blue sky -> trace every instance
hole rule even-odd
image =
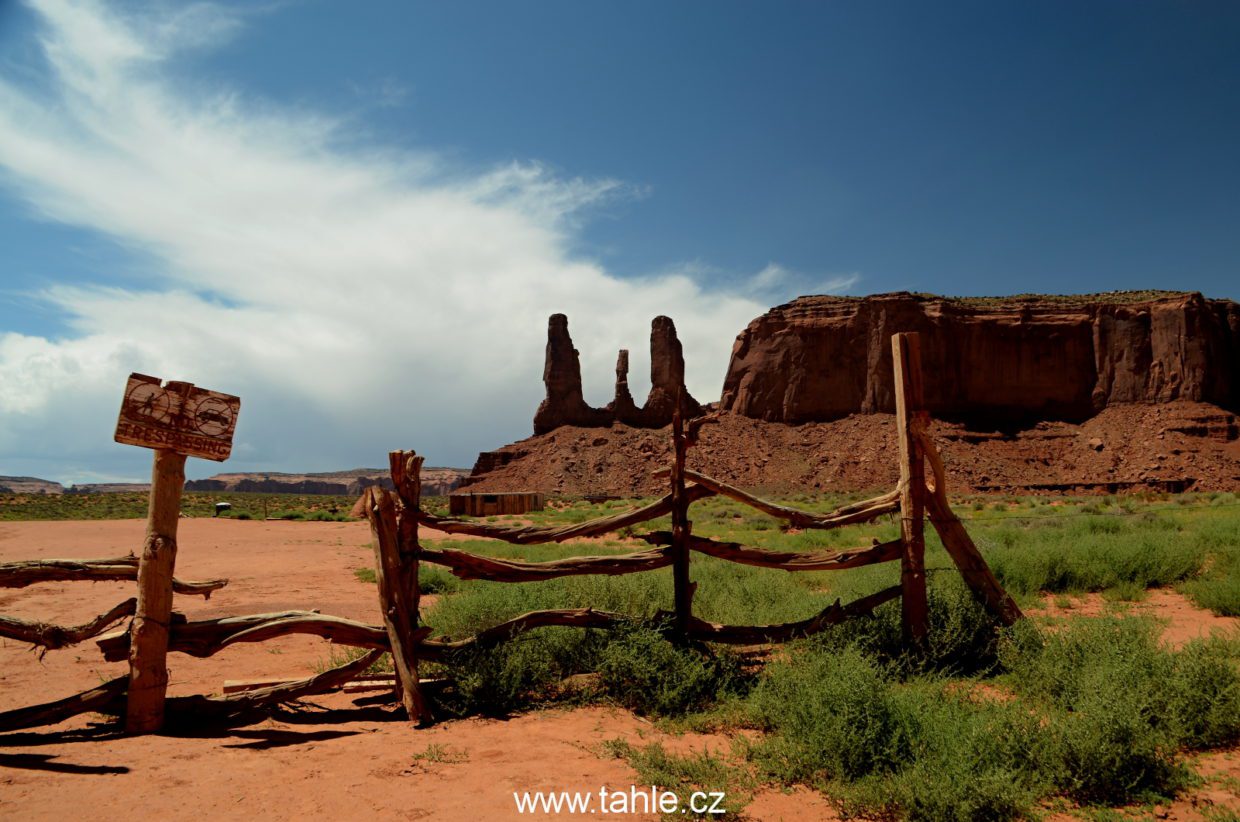
[[[804,293],[869,293],[905,289],[964,295],[1176,287],[1236,299],[1240,253],[1240,8],[1232,3],[859,3],[597,2],[141,4],[41,0],[0,4],[0,448],[0,474],[29,473],[70,481],[141,477],[150,456],[109,441],[124,374],[139,369],[242,395],[244,404],[231,470],[326,469],[381,461],[389,447],[416,447],[434,463],[469,464],[476,452],[525,435],[540,393],[541,351],[547,313],[568,312],[592,402],[607,401],[616,347],[632,347],[639,397],[649,318],[667,312],[682,330],[694,393],[715,398],[735,333],[766,307]],[[191,476],[220,468],[194,460]]]

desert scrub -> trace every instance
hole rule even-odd
[[[452,655],[443,666],[428,666],[428,671],[441,670],[452,678],[452,686],[444,691],[434,703],[437,711],[452,716],[481,715],[503,717],[521,708],[536,707],[549,701],[549,686],[574,674],[590,672],[598,667],[600,651],[608,641],[604,632],[566,628],[545,628],[516,638],[495,647],[468,649]]]
[[[600,752],[603,756],[624,759],[635,769],[641,785],[654,785],[674,790],[684,803],[694,791],[725,793],[723,813],[668,816],[677,819],[736,819],[748,803],[757,784],[752,772],[734,757],[726,757],[711,751],[696,754],[680,755],[670,753],[657,741],[644,746],[635,746],[620,737],[604,741]],[[706,807],[713,807],[713,799]]]
[[[460,581],[447,570],[439,566],[421,563],[418,570],[419,591],[423,594],[444,594],[456,592],[460,587]],[[362,583],[373,584],[377,581],[374,567],[361,567],[353,570],[354,576]]]
[[[598,669],[602,688],[622,705],[638,713],[656,716],[677,716],[706,707],[715,701],[739,690],[744,685],[739,659],[727,648],[715,650],[702,646],[682,646],[669,641],[668,624],[664,622],[657,625],[633,625],[614,632],[601,651]]]
[[[1191,642],[1179,650],[1171,650],[1159,642],[1159,625],[1150,619],[1109,617],[1076,619],[1062,628],[1038,634],[1025,624],[1010,632],[1000,652],[1008,677],[1022,694],[1080,716],[1093,716],[1109,733],[1133,733],[1135,742],[1172,748],[1205,749],[1226,745],[1240,738],[1240,674],[1235,663],[1240,647],[1236,641],[1219,638]],[[1118,727],[1116,717],[1138,719],[1156,736],[1144,737],[1144,730]]]

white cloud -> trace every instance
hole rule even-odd
[[[789,293],[804,294],[843,294],[851,290],[861,279],[860,273],[855,272],[848,274],[830,276],[824,279],[817,279],[792,271],[777,263],[771,262],[747,281],[744,293],[756,299],[778,298]]]
[[[470,172],[451,165],[432,152],[355,145],[342,121],[324,113],[287,109],[225,89],[205,89],[168,71],[174,54],[219,43],[242,25],[236,12],[202,4],[123,18],[96,1],[36,0],[31,4],[43,19],[47,76],[39,88],[0,77],[0,167],[9,186],[44,218],[103,233],[153,259],[160,274],[138,288],[55,287],[40,296],[64,314],[73,333],[58,340],[12,334],[0,335],[0,455],[63,476],[89,476],[90,466],[130,459],[109,439],[125,375],[134,369],[242,395],[241,421],[231,469],[340,467],[340,460],[380,464],[389,448],[414,446],[433,462],[467,462],[475,451],[525,435],[542,390],[540,378],[546,316],[564,311],[582,357],[588,398],[599,404],[609,399],[616,348],[644,351],[652,316],[672,315],[685,342],[689,387],[699,398],[716,399],[734,335],[766,306],[750,292],[709,292],[685,275],[624,281],[566,250],[584,208],[636,191],[614,180],[561,179],[536,162]],[[768,291],[778,278],[765,270],[756,279]],[[644,376],[634,362],[635,395]]]

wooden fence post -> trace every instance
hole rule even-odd
[[[168,676],[166,664],[173,595],[173,578],[177,548],[177,530],[183,486],[186,455],[171,450],[156,450],[154,456],[147,527],[137,578],[138,589],[137,610],[132,624],[129,656],[130,670],[126,714],[126,731],[137,734],[156,732],[162,728]]]
[[[900,333],[892,336],[896,417],[899,446],[902,556],[901,560],[902,622],[905,640],[916,646],[924,645],[928,631],[928,614],[924,554],[925,547],[924,538],[925,488],[924,459],[917,433],[926,423],[920,353],[920,342],[918,333]]]
[[[390,474],[401,506],[396,518],[395,573],[394,586],[398,592],[406,631],[411,638],[404,654],[404,665],[406,676],[397,676],[397,685],[410,718],[424,724],[432,722],[432,712],[419,687],[419,673],[415,652],[418,639],[428,633],[428,629],[419,629],[420,588],[418,578],[420,545],[418,539],[418,524],[416,513],[420,507],[421,491],[420,471],[425,458],[412,451],[394,451],[389,453]]]
[[[672,536],[675,628],[678,638],[687,642],[692,615],[692,600],[696,586],[690,580],[690,555],[691,523],[688,518],[689,501],[686,494],[684,472],[688,444],[684,430],[681,402],[684,392],[682,387],[678,392],[672,422],[673,444],[673,463],[671,472]]]

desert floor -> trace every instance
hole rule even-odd
[[[604,740],[661,741],[671,750],[730,749],[725,736],[670,736],[627,711],[598,707],[531,712],[506,720],[465,719],[415,731],[397,713],[364,702],[374,695],[338,693],[311,699],[305,709],[249,726],[190,736],[123,737],[88,714],[52,728],[0,735],[0,819],[149,819],[413,819],[460,820],[517,818],[514,791],[628,789],[638,777],[626,763],[599,752]],[[377,623],[375,589],[356,580],[353,569],[373,563],[366,523],[244,521],[185,519],[181,524],[177,576],[183,579],[230,578],[230,584],[205,602],[199,597],[177,597],[176,607],[192,619],[305,608]],[[331,646],[316,637],[291,637],[272,642],[237,645],[206,661],[175,654],[170,660],[172,694],[219,693],[225,679],[307,675],[328,662]],[[124,673],[125,665],[104,663],[91,642],[40,658],[24,644],[0,640],[0,711],[63,697]],[[0,523],[0,562],[36,558],[117,556],[140,547],[144,523],[138,520]],[[64,624],[80,624],[134,593],[132,583],[75,583],[0,589],[0,613]],[[1199,819],[1226,806],[1240,811],[1240,751],[1210,753],[1198,766],[1205,773],[1230,775],[1159,811],[1161,818]],[[1240,622],[1212,616],[1170,592],[1156,592],[1135,607],[1153,609],[1167,621],[1166,640],[1177,643]],[[747,819],[835,819],[827,800],[803,788],[788,794],[772,788],[759,794],[746,810]],[[1088,598],[1077,600],[1072,611],[1087,613],[1099,605]],[[565,818],[617,818],[577,814]],[[444,536],[423,531],[424,540]]]

